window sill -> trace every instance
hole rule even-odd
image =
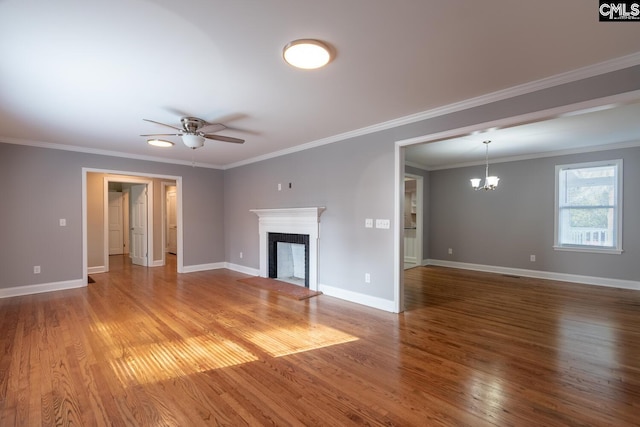
[[[554,245],[552,249],[559,251],[582,252],[587,253],[591,253],[614,254],[623,254],[623,249],[609,248],[584,247],[570,246],[558,246]]]

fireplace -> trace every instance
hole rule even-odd
[[[278,245],[294,245],[282,248],[281,253],[291,253],[294,272],[291,276],[301,276],[299,263],[295,259],[298,253],[304,252],[304,282],[296,283],[316,291],[318,290],[318,246],[320,226],[320,216],[325,209],[324,207],[310,207],[306,208],[260,209],[250,210],[259,216],[259,235],[260,277],[277,277],[272,268],[278,269]],[[299,247],[295,247],[295,245],[304,245],[304,251]],[[290,255],[281,255],[280,258],[287,257]],[[275,251],[275,255],[269,253]],[[275,267],[271,264],[275,263]]]
[[[268,233],[268,278],[274,278],[309,288],[309,235],[303,234],[279,233]]]

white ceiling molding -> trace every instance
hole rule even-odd
[[[218,169],[223,170],[223,166],[194,162],[151,156],[139,155],[114,151],[69,145],[27,140],[0,136],[0,142],[4,143],[59,150],[116,157],[156,162],[193,166],[204,168]]]
[[[230,169],[257,162],[349,139],[441,116],[511,98],[596,76],[620,70],[634,66],[640,65],[640,51],[633,54],[581,68],[571,71],[480,96],[466,100],[385,122],[302,144],[297,146],[227,165],[223,169]]]

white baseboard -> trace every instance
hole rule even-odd
[[[184,266],[183,273],[188,273],[220,269],[227,269],[238,272],[250,275],[257,276],[259,275],[259,270],[244,266],[226,262],[217,262],[219,263],[202,264],[200,265]]]
[[[34,294],[56,291],[79,288],[88,286],[86,278],[84,279],[79,279],[49,283],[12,287],[10,288],[0,289],[0,298],[6,298]]]
[[[370,307],[390,312],[394,312],[394,301],[371,296],[326,285],[319,284],[319,289],[323,294]]]
[[[450,261],[444,260],[428,259],[423,262],[423,265],[431,265],[471,270],[536,278],[561,281],[591,285],[627,289],[636,290],[640,290],[640,281],[635,281],[598,277],[534,270],[485,265]]]
[[[150,267],[161,267],[165,265],[164,261],[162,260],[153,260],[151,263]]]
[[[184,266],[183,273],[188,273],[219,269],[226,268],[226,262],[219,262],[217,263],[202,264],[198,265]]]
[[[258,276],[261,274],[260,273],[259,269],[252,268],[236,264],[230,263],[226,263],[226,268],[231,270],[234,271],[254,276]]]
[[[88,274],[94,274],[107,272],[105,266],[96,266],[92,267],[88,267]]]

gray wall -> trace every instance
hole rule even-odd
[[[624,280],[640,280],[640,192],[637,188],[640,177],[640,147],[495,164],[491,164],[491,173],[501,177],[497,191],[472,191],[469,179],[483,172],[483,166],[436,171],[430,172],[431,194],[428,205],[430,212],[430,255],[432,259],[608,278]],[[554,250],[554,215],[555,165],[614,159],[623,158],[623,253],[619,255],[560,251]],[[536,255],[536,262],[530,262],[530,254]],[[447,248],[453,248],[453,255],[448,255]]]
[[[184,249],[184,266],[224,262],[223,205],[223,171],[74,152],[0,143],[0,178],[5,184],[6,191],[0,210],[0,233],[3,243],[0,250],[0,288],[7,288],[80,279],[82,275],[82,216],[81,189],[82,167],[183,177]],[[43,271],[38,275],[33,274],[33,265],[40,265]],[[60,218],[67,219],[67,227],[60,227],[58,223]]]
[[[392,230],[364,228],[365,218],[393,219],[393,178],[394,162],[393,143],[390,135],[382,133],[362,137],[341,143],[332,144],[228,170],[225,175],[225,224],[228,261],[253,268],[259,268],[258,217],[248,210],[258,208],[271,208],[325,206],[327,210],[321,215],[318,283],[389,300],[393,300],[393,259]],[[364,284],[364,273],[370,273],[372,283]],[[277,190],[277,183],[282,183],[282,191]],[[241,251],[244,255],[243,259],[238,258]]]

